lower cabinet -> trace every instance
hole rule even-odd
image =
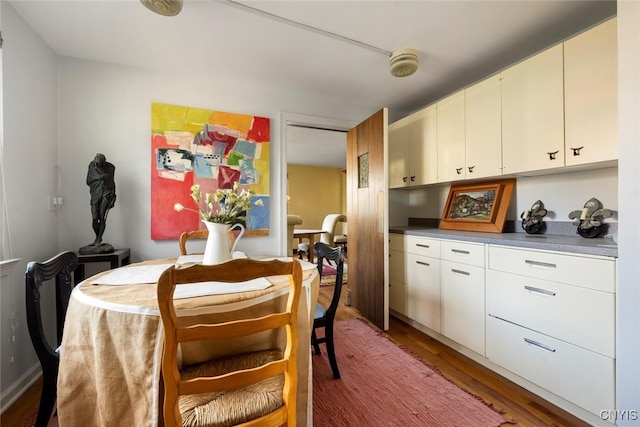
[[[406,249],[404,236],[391,234],[389,238],[389,308],[404,316],[408,316],[407,305],[406,264]]]
[[[392,234],[390,246],[390,307],[398,313],[423,326],[479,355],[478,360],[487,360],[487,366],[498,366],[531,383],[591,413],[597,419],[602,409],[615,409],[615,316],[616,262],[614,258],[541,250],[526,249],[507,246]]]
[[[603,409],[615,408],[615,260],[610,258],[523,249],[489,245],[489,260],[486,296],[487,306],[486,355],[489,360],[506,369],[598,416]]]

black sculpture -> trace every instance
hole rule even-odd
[[[91,201],[92,225],[94,231],[96,235],[94,242],[79,249],[79,253],[85,255],[90,254],[109,253],[114,252],[115,248],[111,245],[107,243],[102,243],[102,238],[105,230],[108,211],[114,207],[116,199],[116,187],[114,179],[115,171],[115,166],[107,161],[103,154],[98,153],[88,167],[86,183],[90,188]]]

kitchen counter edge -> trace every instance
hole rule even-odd
[[[618,258],[617,244],[611,238],[596,238],[590,239],[577,236],[537,234],[515,233],[497,233],[475,232],[448,230],[415,226],[393,226],[388,228],[390,233],[427,237],[441,239],[481,243],[543,250]]]

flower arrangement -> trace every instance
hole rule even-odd
[[[173,208],[178,212],[186,209],[187,210],[199,213],[202,219],[209,222],[232,225],[246,220],[246,216],[251,204],[251,199],[254,194],[251,190],[242,189],[239,193],[239,182],[235,182],[232,189],[218,189],[213,193],[202,193],[199,185],[193,185],[190,190],[192,199],[197,203],[199,210],[190,209],[177,202]],[[257,206],[264,206],[261,198],[253,204]]]

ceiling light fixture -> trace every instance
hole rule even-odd
[[[142,4],[150,10],[158,14],[165,16],[174,16],[178,14],[182,10],[183,0],[140,0]]]
[[[418,69],[419,59],[416,51],[412,49],[403,48],[395,51],[390,55],[389,63],[390,73],[395,77],[405,77],[414,73]]]

